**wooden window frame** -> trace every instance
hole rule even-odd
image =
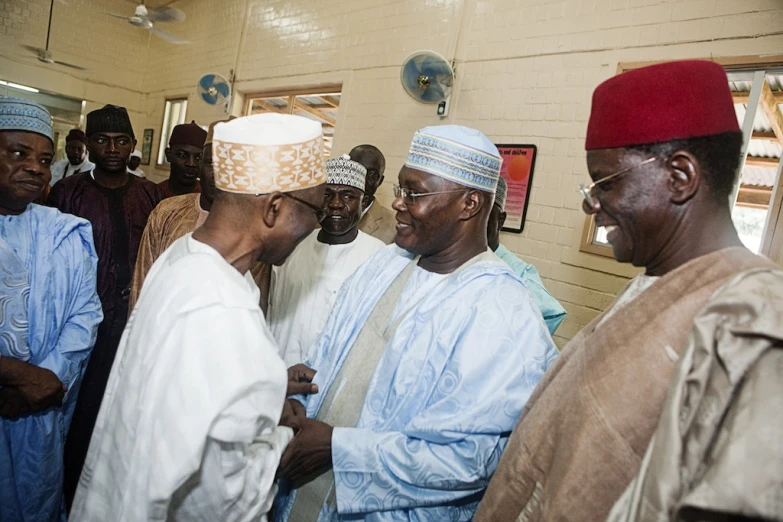
[[[756,70],[778,68],[783,67],[783,54],[765,56],[753,55],[725,57],[695,58],[710,60],[724,67],[726,71]],[[584,221],[583,230],[580,242],[579,251],[591,254],[614,258],[611,246],[599,244],[595,242],[596,227],[593,215],[586,215]],[[618,63],[616,75],[625,72],[647,66],[665,62],[671,60],[659,60],[655,61],[623,62]],[[776,215],[780,212],[781,201],[772,200],[770,204],[770,212]],[[762,243],[768,245],[768,241],[762,238]],[[744,190],[740,185],[739,190]]]

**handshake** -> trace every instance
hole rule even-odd
[[[332,426],[317,420],[307,418],[305,407],[297,399],[286,399],[279,425],[292,428],[295,435],[282,456],[278,470],[278,477],[290,480],[294,488],[300,487],[331,468],[332,464],[331,448]],[[316,372],[302,364],[298,364],[288,369],[288,381],[287,396],[304,394],[308,395],[318,393],[318,388],[312,381]]]

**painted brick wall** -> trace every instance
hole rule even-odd
[[[122,20],[109,17],[104,13],[113,12],[131,15],[134,5],[122,0],[55,0],[53,10],[53,19],[49,48],[57,60],[86,67],[86,72],[55,65],[49,65],[39,62],[35,55],[20,46],[25,45],[43,48],[45,44],[50,4],[50,0],[1,0],[0,5],[0,79],[86,100],[86,112],[110,103],[127,106],[134,126],[138,127],[142,119],[139,112],[146,97],[141,90],[147,63],[148,33],[132,27]]]
[[[203,124],[214,118],[215,111],[195,99],[195,83],[200,73],[235,69],[240,93],[342,82],[343,94],[334,149],[339,154],[362,142],[372,142],[382,148],[388,159],[387,179],[379,194],[385,204],[391,203],[391,185],[403,161],[412,132],[422,126],[440,123],[432,108],[410,101],[399,85],[399,66],[410,52],[426,47],[457,60],[457,82],[448,121],[478,127],[497,142],[536,143],[539,151],[525,233],[503,235],[502,242],[527,261],[536,265],[549,289],[570,312],[555,339],[561,346],[609,304],[635,271],[612,260],[578,252],[583,220],[576,186],[587,178],[583,148],[591,92],[599,82],[615,74],[618,62],[717,56],[759,55],[783,52],[783,3],[779,0],[430,0],[338,0],[327,2],[311,0],[182,0],[175,5],[189,13],[185,32],[199,43],[177,49],[153,41],[144,89],[149,92],[149,125],[159,128],[164,97],[190,92],[190,115]]]
[[[94,71],[75,80],[39,73],[37,66],[18,66],[6,58],[8,45],[22,41],[40,46],[33,31],[46,12],[47,0],[2,0],[0,72],[9,64],[33,78],[40,78],[73,91],[90,93],[90,101],[116,98],[129,104],[137,130],[152,128],[159,137],[165,97],[189,96],[188,118],[206,124],[220,117],[220,110],[196,100],[195,83],[205,72],[237,73],[235,115],[241,111],[243,93],[342,83],[343,95],[335,139],[335,154],[362,142],[373,142],[385,152],[388,162],[386,182],[379,192],[382,203],[391,202],[391,186],[404,158],[413,130],[440,122],[433,107],[420,105],[406,96],[399,84],[399,66],[409,53],[426,47],[456,60],[457,79],[448,122],[476,126],[498,142],[536,143],[539,151],[525,233],[503,235],[502,241],[521,257],[537,266],[549,290],[563,303],[570,315],[555,337],[561,346],[608,305],[635,271],[612,260],[577,251],[584,219],[575,187],[587,178],[583,147],[591,93],[597,84],[615,74],[619,62],[705,57],[777,54],[783,52],[783,0],[242,0],[180,0],[172,4],[187,12],[187,22],[165,28],[195,42],[188,46],[174,46],[96,17],[92,11],[133,7],[123,0],[67,0],[96,31],[108,31],[119,45],[99,46],[87,37],[57,26],[53,34],[54,49],[96,65]],[[167,172],[145,167],[151,177],[161,179]]]

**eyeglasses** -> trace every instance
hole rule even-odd
[[[611,174],[587,185],[581,184],[579,186],[579,190],[588,206],[592,209],[594,207],[596,202],[592,195],[593,188],[602,183],[609,181],[637,168],[650,163],[658,159],[657,157],[653,157],[644,161]]]
[[[306,206],[311,209],[315,213],[318,223],[320,223],[325,219],[327,215],[326,211],[322,208],[314,205],[306,201],[291,195],[287,193],[282,193],[282,195],[298,202]]]
[[[457,189],[442,191],[423,193],[415,193],[398,185],[393,185],[395,197],[402,197],[403,201],[406,205],[415,205],[417,197],[429,196],[434,195],[455,192],[465,192],[470,189]]]

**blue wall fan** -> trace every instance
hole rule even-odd
[[[216,73],[210,73],[202,76],[198,81],[197,90],[199,95],[203,101],[212,106],[219,105],[225,105],[227,110],[229,109],[228,105],[230,100],[231,90],[230,84],[226,78]]]
[[[437,104],[446,100],[450,95],[454,80],[454,72],[448,61],[442,56],[432,51],[419,51],[412,54],[404,61],[401,71],[401,82],[406,92],[417,101],[428,104]]]

